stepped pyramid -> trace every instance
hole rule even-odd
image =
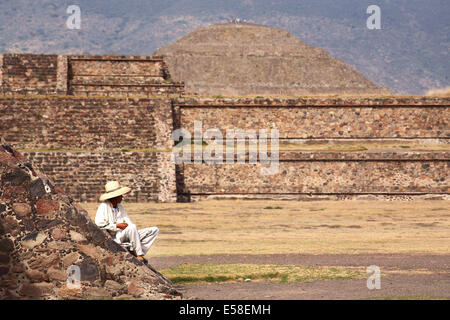
[[[213,25],[195,30],[172,44],[163,47],[155,52],[154,55],[163,56],[175,81],[185,81],[186,91],[200,94],[215,95],[221,94],[232,96],[259,95],[309,95],[332,94],[389,94],[389,91],[374,84],[344,62],[333,58],[323,49],[310,46],[284,30],[248,23],[227,23]]]

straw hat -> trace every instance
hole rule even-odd
[[[118,181],[108,181],[105,186],[105,189],[106,193],[102,194],[98,200],[102,201],[123,195],[131,191],[131,188],[122,186],[121,187]]]

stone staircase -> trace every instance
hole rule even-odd
[[[123,96],[127,97],[132,96],[144,96],[146,97],[162,95],[176,95],[181,96],[184,92],[184,83],[176,82],[171,80],[168,68],[162,58],[142,56],[70,56],[68,63],[69,66],[68,89],[69,94],[79,96]]]

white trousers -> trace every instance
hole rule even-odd
[[[159,233],[159,229],[156,227],[150,227],[138,230],[136,225],[130,224],[123,230],[119,230],[116,234],[116,242],[121,243],[130,242],[135,252],[139,256],[144,256],[148,251],[152,245]]]

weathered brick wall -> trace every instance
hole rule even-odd
[[[182,95],[184,91],[184,83],[173,82],[166,64],[162,58],[143,56],[100,56],[20,54],[5,54],[0,56],[0,94],[10,95],[17,94],[38,94],[42,95],[51,94],[90,96],[153,96]]]
[[[74,95],[81,96],[134,96],[168,95],[172,94],[179,95],[183,93],[184,89],[184,84],[175,82],[171,80],[168,68],[162,58],[142,56],[69,56],[69,92]]]
[[[182,165],[184,173],[184,196],[188,191],[191,196],[212,195],[264,195],[269,197],[275,195],[332,195],[347,194],[351,195],[366,194],[416,195],[423,194],[448,194],[450,190],[449,179],[449,168],[450,152],[387,152],[373,153],[355,152],[351,153],[341,152],[281,152],[278,170],[272,175],[262,175],[260,169],[269,165],[253,164],[248,163],[231,165],[223,164],[186,164]]]
[[[177,99],[177,123],[192,133],[194,121],[202,121],[203,130],[210,128],[219,128],[224,135],[227,129],[278,129],[280,139],[289,139],[300,138],[306,139],[328,138],[338,138],[368,139],[375,138],[450,138],[450,98],[436,99],[430,98],[416,99],[409,98],[399,99],[287,99],[283,100],[269,99],[243,99],[239,100],[219,99],[215,100],[205,99],[201,100]]]
[[[363,194],[398,195],[449,194],[449,169],[450,153],[445,151],[425,152],[385,152],[381,151],[351,152],[279,152],[279,169],[274,175],[261,175],[261,164],[249,164],[248,157],[243,164],[217,164],[197,163],[178,165],[176,169],[179,199],[201,199],[209,196],[268,197],[288,197],[316,195],[359,195]],[[174,103],[176,127],[187,129],[193,137],[193,121],[201,121],[203,134],[207,129],[219,129],[225,139],[227,129],[259,130],[264,129],[277,129],[284,144],[299,138],[310,142],[316,139],[349,139],[369,141],[373,139],[393,138],[406,139],[437,139],[449,143],[450,99],[420,98],[314,99],[177,99]]]
[[[58,55],[52,55],[18,54],[3,54],[0,60],[0,93],[5,94],[52,94],[56,93],[57,83],[57,75]]]
[[[55,179],[55,183],[79,201],[97,201],[99,194],[103,191],[106,181],[115,179],[123,182],[134,189],[129,196],[130,201],[176,201],[175,169],[170,153],[165,152],[172,146],[171,135],[172,122],[171,99],[137,99],[93,98],[85,99],[70,97],[35,98],[3,97],[0,101],[0,134],[8,141],[21,150],[29,151],[24,153],[32,162]]]
[[[64,190],[64,192],[78,201],[96,202],[101,194],[104,193],[104,186],[107,181],[118,180],[124,185],[131,187],[132,191],[126,195],[126,200],[130,202],[138,202],[159,201],[160,182],[157,157],[159,153],[153,152],[23,152],[24,156],[30,160],[34,165],[40,168],[46,173],[52,175],[53,182]],[[175,197],[175,188],[171,196]]]
[[[212,195],[248,195],[257,197],[274,195],[415,194],[449,194],[448,163],[450,156],[446,151],[388,152],[280,152],[278,173],[271,175],[261,175],[260,164],[190,164],[175,166],[170,148],[173,142],[171,136],[173,128],[182,127],[192,131],[193,120],[203,120],[203,131],[216,127],[225,135],[227,129],[278,129],[285,143],[298,138],[307,140],[348,138],[369,140],[377,138],[438,139],[444,143],[449,141],[449,98],[329,99],[169,99],[143,98],[139,99],[60,97],[1,97],[0,102],[0,134],[21,150],[32,149],[25,154],[47,173],[56,179],[55,183],[79,201],[96,201],[107,179],[118,179],[136,190],[130,196],[131,201],[174,201],[178,195],[179,200]]]
[[[38,98],[34,99],[22,98],[7,98],[0,98],[0,108],[2,115],[0,119],[0,131],[6,140],[18,146],[22,149],[63,148],[95,150],[100,149],[127,148],[125,149],[153,148],[156,142],[155,121],[154,115],[157,109],[161,108],[165,110],[160,112],[170,112],[170,100],[160,99],[144,99],[132,100],[107,98],[109,99],[93,98],[84,99],[76,98]]]

